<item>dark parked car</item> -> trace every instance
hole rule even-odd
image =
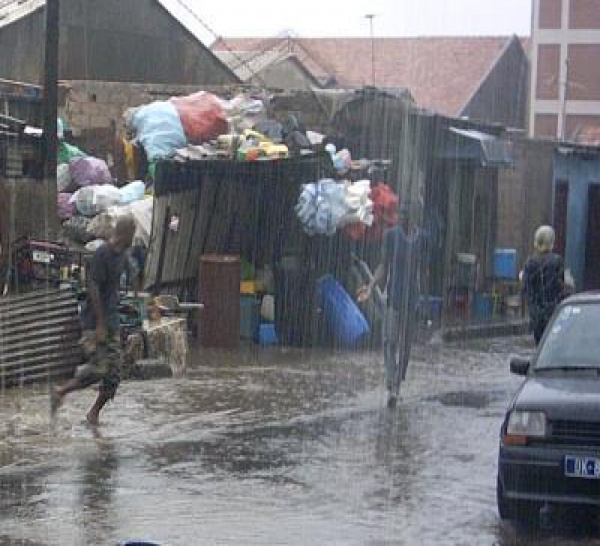
[[[504,519],[525,519],[536,515],[541,507],[566,504],[600,507],[600,293],[585,293],[568,298],[557,308],[531,361],[515,357],[510,364],[511,372],[527,377],[511,401],[501,428],[498,464],[497,498],[500,517]]]

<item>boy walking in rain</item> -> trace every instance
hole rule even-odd
[[[357,293],[358,301],[363,302],[369,299],[376,284],[385,284],[387,293],[387,304],[384,322],[384,361],[386,384],[388,395],[387,405],[391,408],[395,407],[399,393],[401,381],[405,379],[409,357],[418,298],[418,275],[423,249],[423,234],[415,225],[417,208],[403,203],[400,208],[400,224],[387,230],[384,234],[381,259],[369,284],[362,286]]]
[[[99,413],[109,400],[113,399],[120,382],[120,345],[118,304],[121,275],[129,263],[128,250],[132,244],[135,232],[135,222],[131,216],[123,216],[118,219],[113,235],[110,240],[96,251],[87,272],[88,292],[82,313],[82,319],[84,331],[82,342],[87,359],[85,363],[77,368],[75,376],[63,386],[53,388],[51,392],[51,412],[53,416],[68,393],[86,388],[99,382],[99,392],[95,402],[86,416],[88,423],[96,427],[99,421]]]

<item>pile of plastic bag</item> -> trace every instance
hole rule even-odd
[[[322,234],[332,236],[341,228],[348,224],[355,223],[369,225],[373,222],[372,203],[369,197],[370,191],[370,181],[362,180],[353,184],[345,181],[339,182],[332,179],[325,179],[315,183],[303,185],[295,210],[305,232],[310,235]]]
[[[87,250],[94,250],[110,237],[115,227],[117,218],[124,214],[132,214],[136,224],[134,244],[148,247],[152,219],[153,199],[145,197],[146,187],[144,182],[136,180],[121,187],[117,187],[106,162],[101,159],[90,156],[78,148],[64,141],[64,124],[60,119],[57,131],[60,138],[57,173],[57,212],[63,227],[63,234],[72,242],[85,245]]]
[[[344,233],[353,240],[359,240],[363,238],[369,241],[378,241],[382,240],[384,231],[389,228],[398,224],[398,216],[397,211],[399,203],[399,198],[390,187],[382,183],[374,185],[371,189],[370,198],[372,202],[372,223],[368,226],[363,223],[352,223],[344,228]]]
[[[241,160],[272,159],[287,157],[291,153],[313,148],[306,132],[296,117],[289,115],[282,123],[268,119],[264,100],[241,93],[228,101],[203,90],[185,97],[172,97],[168,100],[155,102],[127,110],[124,114],[125,126],[130,143],[143,147],[149,163],[149,173],[153,174],[156,162],[161,159],[175,159],[181,161],[222,157]]]
[[[201,91],[192,95],[181,97],[173,97],[165,101],[157,101],[135,108],[128,109],[124,114],[127,131],[133,138],[134,143],[143,147],[149,162],[154,164],[158,159],[170,158],[174,156],[177,150],[184,148],[189,145],[199,145],[215,139],[220,135],[229,132],[229,122],[223,101],[211,93]]]

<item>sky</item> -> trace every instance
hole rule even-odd
[[[489,35],[529,35],[531,28],[531,0],[211,0],[164,0],[171,10],[179,13],[207,45],[212,43],[216,36],[230,37],[251,36],[274,36],[289,32],[304,37],[345,36],[370,36],[370,22],[364,15],[373,14],[373,36]],[[187,4],[211,30],[208,30],[182,7],[181,3]]]

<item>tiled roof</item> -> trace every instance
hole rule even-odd
[[[373,42],[375,63],[375,83],[371,76],[371,40],[367,38],[280,38],[266,39],[246,38],[218,40],[211,48],[215,51],[222,51],[228,48],[235,51],[267,51],[271,48],[279,48],[285,39],[288,49],[301,48],[311,63],[305,65],[311,73],[311,64],[318,65],[320,73],[317,79],[322,80],[325,73],[334,78],[339,87],[359,87],[374,84],[379,87],[408,88],[419,106],[452,116],[460,115],[461,111],[488,73],[511,38],[503,37],[429,37],[407,38],[375,38]],[[523,47],[528,50],[528,40],[522,40]]]
[[[590,146],[600,146],[600,117],[596,124],[589,123],[578,127],[574,133],[573,138],[574,142],[585,145]]]

